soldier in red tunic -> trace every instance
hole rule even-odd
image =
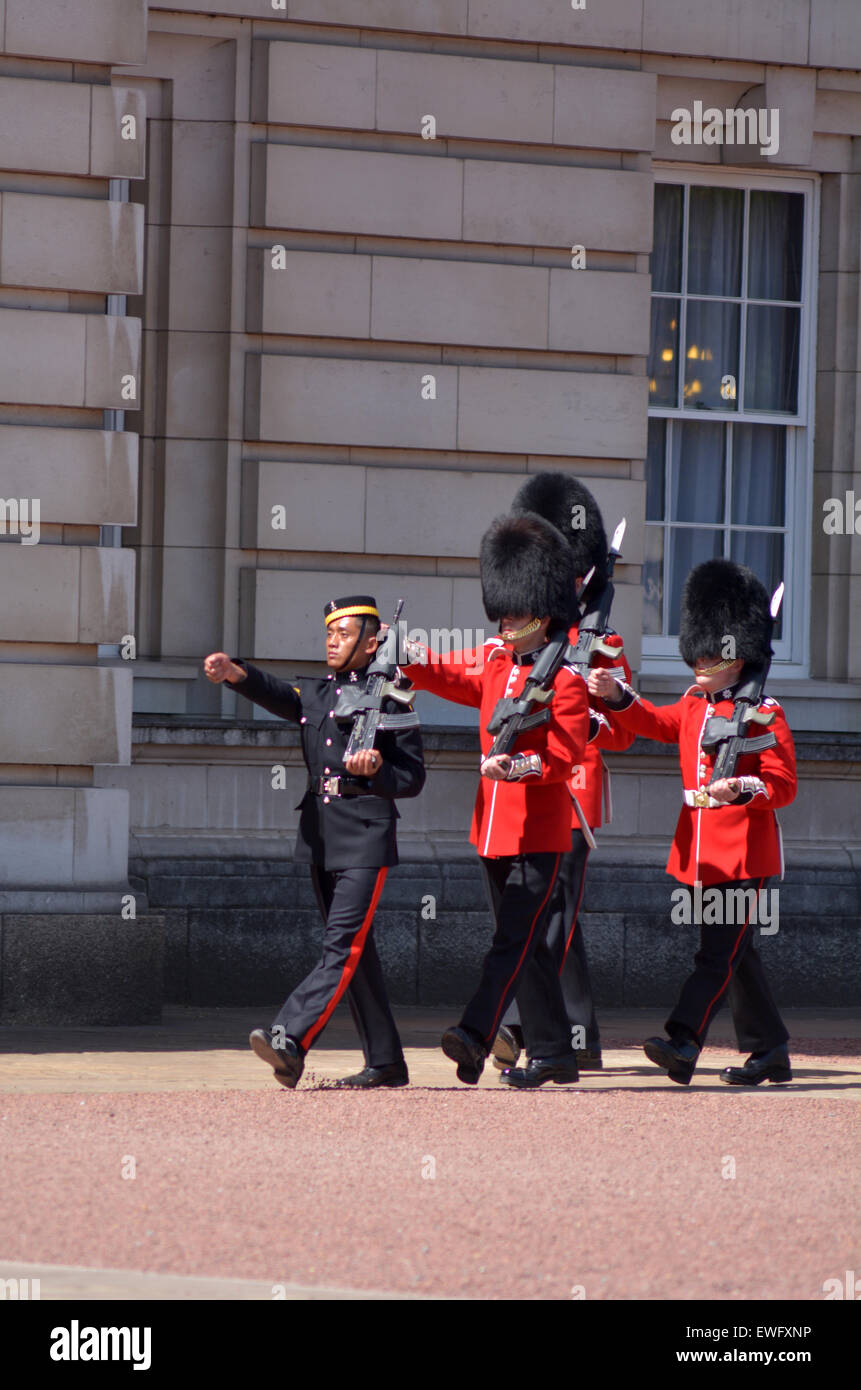
[[[667,867],[670,874],[689,888],[702,934],[694,967],[666,1024],[668,1038],[651,1038],[643,1045],[647,1056],[679,1084],[688,1085],[715,1012],[728,997],[740,1050],[751,1054],[743,1067],[727,1067],[720,1078],[731,1085],[791,1080],[786,1030],[771,993],[753,940],[757,911],[770,876],[783,872],[780,836],[775,810],[792,802],[796,792],[794,744],[781,707],[762,695],[748,738],[757,738],[766,723],[775,736],[774,746],[739,757],[736,775],[712,780],[716,751],[703,746],[709,719],[732,716],[743,669],[768,669],[772,623],[767,592],[752,571],[727,559],[713,559],[693,569],[683,588],[680,633],[680,655],[694,670],[695,682],[676,704],[657,708],[603,670],[589,675],[590,694],[607,702],[615,720],[636,734],[679,746],[684,798]],[[707,897],[711,911],[702,910]]]
[[[567,783],[573,767],[582,763],[590,726],[586,685],[579,673],[563,665],[554,678],[549,721],[521,735],[512,753],[488,757],[494,739],[486,730],[500,698],[520,695],[535,657],[547,646],[548,631],[567,631],[574,615],[575,589],[571,551],[564,537],[542,517],[527,513],[497,519],[481,541],[481,574],[484,603],[489,619],[500,624],[500,635],[476,649],[443,657],[412,644],[405,673],[417,687],[480,710],[482,762],[470,838],[480,856],[497,929],[477,987],[458,1025],[446,1031],[442,1040],[443,1051],[456,1062],[459,1080],[476,1085],[507,1006],[517,991],[529,1065],[504,1071],[501,1081],[516,1088],[532,1088],[550,1081],[563,1084],[578,1081],[578,1068],[559,982],[558,967],[545,941],[546,919],[562,857],[570,849],[571,806]]]
[[[597,735],[589,742],[568,783],[571,817],[571,840],[562,859],[549,910],[546,934],[547,945],[557,962],[572,1041],[580,1070],[596,1070],[602,1067],[599,1025],[596,1017],[583,931],[579,920],[588,856],[595,843],[592,831],[611,818],[609,775],[599,750],[624,751],[632,744],[635,735],[609,719],[603,719]],[[572,553],[576,585],[584,612],[608,580],[608,542],[601,513],[593,494],[572,474],[548,471],[532,475],[516,494],[511,511],[532,511],[550,521],[566,538]],[[493,1045],[494,1065],[500,1069],[516,1064],[523,1044],[518,1005],[516,999],[507,1011]],[[632,674],[624,654],[622,638],[610,627],[603,633],[603,650],[593,658],[593,665],[609,668],[613,674],[629,682]],[[568,633],[572,646],[578,642],[577,624]]]

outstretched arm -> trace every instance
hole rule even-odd
[[[289,683],[262,671],[250,663],[233,661],[224,653],[214,653],[204,659],[204,670],[209,680],[215,683],[227,682],[241,694],[276,716],[297,724],[302,714],[301,698],[296,688]]]
[[[678,742],[681,724],[682,702],[659,707],[641,697],[627,685],[612,677],[608,671],[596,668],[589,674],[588,685],[590,694],[605,703],[612,719],[631,732],[660,742],[672,744]]]

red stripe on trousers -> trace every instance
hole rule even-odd
[[[505,987],[500,998],[500,1003],[492,1024],[488,1037],[491,1041],[495,1038],[498,1027],[498,1023],[505,998],[512,981],[516,978],[532,938],[537,923],[552,891],[557,877],[561,854],[557,854],[555,868],[546,895],[534,917],[520,957],[516,967]]]
[[[571,943],[577,923],[581,904],[585,886],[585,864],[582,877],[580,890],[573,918],[570,932],[567,938],[559,970],[560,977]]]
[[[705,1014],[697,1030],[698,1039],[702,1036],[702,1032],[707,1023],[712,1008],[720,999],[732,976],[732,964],[749,922],[750,913],[749,912],[729,959],[727,975],[722,985],[707,1006]],[[761,878],[757,887],[754,908],[758,903],[759,894],[765,879]]]
[[[314,1039],[325,1026],[343,995],[358,965],[383,887],[387,873],[387,867],[379,870],[374,890],[368,910],[360,928],[355,935],[334,994],[317,1022],[308,1029],[299,1044],[301,1051],[306,1052],[312,1044]]]

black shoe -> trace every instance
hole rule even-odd
[[[273,1042],[273,1034],[266,1030],[256,1029],[249,1035],[249,1043],[256,1056],[273,1067],[276,1080],[283,1086],[289,1089],[295,1088],[304,1070],[304,1059],[293,1039],[285,1036],[283,1047],[276,1047]]]
[[[519,1028],[510,1028],[502,1024],[497,1033],[492,1049],[492,1057],[493,1065],[499,1070],[516,1065],[522,1048],[522,1037]]]
[[[787,1047],[784,1043],[762,1054],[750,1056],[742,1067],[729,1067],[720,1072],[720,1080],[729,1085],[757,1085],[766,1080],[772,1083],[779,1084],[791,1081],[792,1075]]]
[[[584,1048],[586,1049],[575,1050],[575,1056],[580,1070],[598,1070],[603,1068],[602,1052],[600,1048]]]
[[[649,1060],[667,1071],[669,1079],[681,1085],[689,1085],[701,1049],[695,1042],[681,1039],[671,1040],[661,1037],[654,1037],[647,1040],[642,1048]]]
[[[526,1068],[512,1068],[504,1070],[500,1079],[502,1083],[511,1087],[524,1089],[537,1087],[549,1082],[561,1085],[573,1084],[580,1080],[576,1056],[573,1051],[554,1057],[541,1059],[537,1058],[530,1059]]]
[[[366,1089],[380,1087],[401,1087],[409,1084],[408,1065],[403,1061],[376,1067],[365,1066],[359,1073],[339,1079],[334,1085],[338,1088],[355,1088]]]
[[[452,1027],[445,1032],[441,1040],[441,1047],[446,1056],[457,1062],[457,1079],[467,1084],[476,1086],[483,1070],[487,1054],[483,1045],[461,1027]]]

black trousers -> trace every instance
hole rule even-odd
[[[700,925],[700,948],[695,957],[693,973],[686,980],[677,1003],[666,1023],[667,1032],[671,1035],[675,1026],[681,1024],[688,1028],[703,1046],[712,1018],[725,1002],[729,1002],[740,1051],[766,1051],[787,1041],[789,1036],[778,1010],[765,975],[762,961],[754,946],[755,933],[758,928],[758,912],[750,912],[751,898],[740,914],[726,896],[732,890],[765,890],[768,879],[750,879],[713,885],[721,891],[723,924]],[[704,894],[712,893],[712,888],[705,888]],[[743,920],[733,920],[738,914]]]
[[[312,879],[325,928],[321,960],[287,999],[273,1023],[294,1039],[304,1055],[325,1027],[345,992],[359,1036],[367,1065],[376,1067],[403,1060],[402,1046],[387,997],[381,966],[373,938],[373,917],[388,869],[384,868],[358,868],[330,871],[311,865]]]
[[[557,852],[481,859],[488,896],[496,925],[493,941],[484,962],[478,988],[465,1010],[460,1024],[478,1034],[489,1051],[506,1008],[517,991],[527,1054],[530,1058],[556,1056],[571,1049],[570,1036],[556,964],[545,942],[547,915],[562,856]]]
[[[557,965],[572,1044],[575,1049],[587,1048],[596,1050],[600,1048],[600,1034],[595,1012],[583,933],[578,918],[582,899],[589,846],[581,830],[572,830],[572,848],[562,856],[558,875],[551,899],[545,935],[546,943]],[[504,1015],[503,1023],[510,1027],[522,1024],[516,997]]]

